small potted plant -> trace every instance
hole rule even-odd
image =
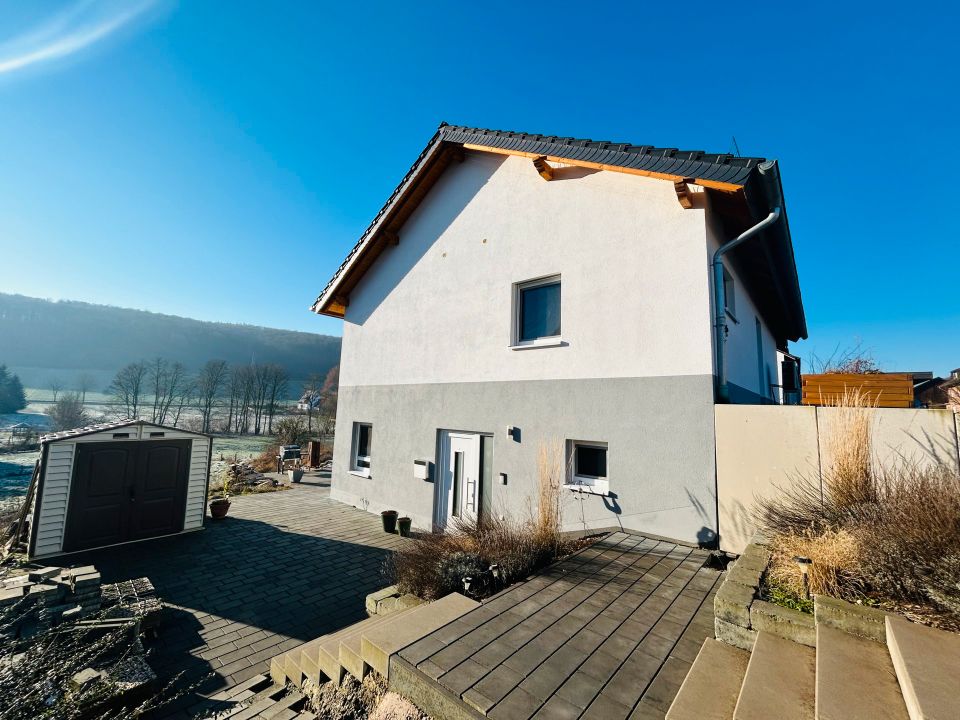
[[[410,517],[401,517],[397,520],[399,533],[403,537],[410,537],[411,526],[412,522]]]
[[[395,534],[397,525],[398,513],[396,510],[386,510],[381,513],[383,529],[385,533]]]
[[[227,515],[230,505],[227,482],[225,481],[222,488],[221,495],[209,502],[209,507],[212,519],[217,520],[223,519]]]

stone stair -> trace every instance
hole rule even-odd
[[[707,638],[666,715],[666,720],[759,720],[775,717],[781,720],[955,720],[960,717],[960,635],[914,624],[898,616],[888,615],[885,620],[885,642],[879,642],[872,629],[869,638],[848,632],[829,622],[816,622],[816,649],[759,630],[751,653]]]
[[[371,668],[388,680],[390,657],[407,645],[455,620],[480,604],[457,593],[453,593],[431,603],[402,609],[386,615],[374,616],[331,634],[317,638],[273,658],[270,667],[270,679],[280,687],[288,683],[299,689],[307,679],[318,684],[328,680],[340,683],[347,673],[360,680]]]
[[[209,717],[215,720],[316,720],[316,715],[307,709],[307,699],[300,691],[285,685],[278,684],[265,675],[259,674],[242,683],[229,688],[189,708],[188,712],[191,717]]]

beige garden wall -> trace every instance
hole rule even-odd
[[[752,514],[757,498],[774,496],[790,484],[806,479],[819,484],[822,468],[828,468],[831,461],[829,437],[837,409],[793,406],[716,405],[715,410],[719,528],[721,549],[740,554],[755,530]],[[960,467],[960,441],[957,416],[951,410],[889,409],[871,409],[873,429],[873,449],[877,463],[886,464],[900,460],[915,463],[944,462],[955,468]]]

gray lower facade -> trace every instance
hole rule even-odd
[[[564,490],[564,526],[569,530],[617,527],[693,543],[714,543],[717,530],[713,393],[712,375],[666,377],[363,386],[340,386],[339,393],[331,497],[376,514],[388,508],[411,517],[415,527],[429,530],[432,526],[436,468],[428,481],[414,478],[414,460],[437,461],[439,435],[442,430],[482,433],[492,437],[491,482],[481,505],[496,515],[519,517],[537,512],[537,455],[542,442],[575,440],[607,443],[609,497]],[[354,422],[371,424],[370,477],[363,477],[350,471]],[[510,425],[519,430],[508,436]]]

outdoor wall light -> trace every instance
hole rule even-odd
[[[812,563],[812,558],[801,556],[796,556],[792,558],[797,564],[801,573],[805,598],[810,600],[809,579],[809,568]]]
[[[500,570],[498,564],[492,564],[489,569],[494,580],[500,580]]]
[[[472,581],[472,577],[464,577],[462,582],[464,587],[465,592],[469,592],[471,585]]]

